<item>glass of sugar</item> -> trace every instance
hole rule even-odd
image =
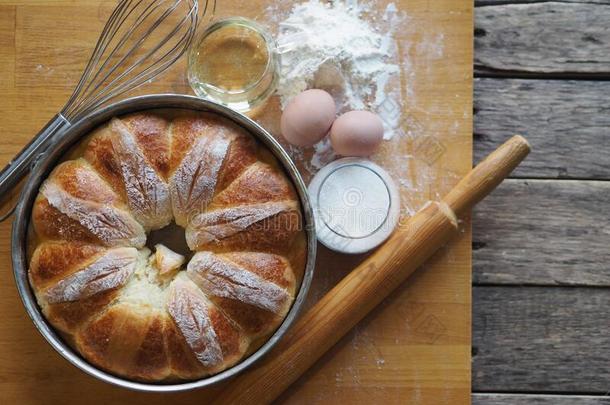
[[[392,233],[398,222],[400,211],[400,199],[397,186],[388,173],[378,165],[366,159],[358,158],[343,158],[330,163],[318,172],[309,185],[309,193],[313,208],[318,240],[327,247],[338,252],[355,254],[367,252],[383,243]]]

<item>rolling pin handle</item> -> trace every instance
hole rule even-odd
[[[5,201],[11,194],[11,192],[40,159],[44,154],[48,147],[57,140],[57,135],[72,124],[60,113],[54,116],[36,136],[12,159],[0,173],[0,202]],[[0,216],[0,223],[9,218],[15,208],[13,207]]]
[[[474,168],[445,196],[443,200],[455,213],[459,217],[464,215],[493,190],[511,173],[528,154],[531,148],[529,144],[525,138],[519,135],[515,135],[489,155]]]

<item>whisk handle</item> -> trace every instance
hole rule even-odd
[[[10,192],[30,170],[33,166],[43,154],[46,149],[53,143],[55,136],[63,129],[72,125],[62,114],[58,114],[53,117],[35,137],[0,171],[0,202],[4,201],[10,194]]]

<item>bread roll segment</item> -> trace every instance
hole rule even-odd
[[[171,223],[172,215],[169,187],[162,174],[158,172],[148,159],[133,135],[121,120],[113,119],[110,124],[113,131],[112,144],[116,158],[119,163],[121,170],[122,180],[130,209],[138,221],[147,229],[159,229]]]
[[[87,361],[109,372],[128,379],[149,382],[175,382],[198,379],[227,369],[258,348],[281,323],[292,304],[304,271],[306,246],[299,201],[293,186],[271,154],[244,130],[212,113],[152,111],[116,118],[96,130],[73,150],[69,160],[58,165],[43,183],[33,209],[29,278],[44,316]],[[182,227],[193,257],[181,267],[183,256],[161,245],[146,247],[147,234],[173,222]]]
[[[191,278],[219,308],[240,325],[251,337],[256,338],[266,335],[277,327],[288,311],[293,300],[294,288],[294,275],[287,260],[278,255],[256,252],[235,252],[227,254],[217,254],[210,252],[199,252],[193,257],[188,266],[187,273]]]

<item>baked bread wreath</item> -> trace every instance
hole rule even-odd
[[[69,153],[67,159],[56,167],[42,185],[33,208],[28,248],[30,255],[29,279],[44,316],[85,359],[104,370],[129,379],[150,382],[165,382],[198,379],[228,368],[259,347],[282,322],[292,303],[305,269],[306,243],[299,201],[295,189],[272,154],[243,129],[211,113],[201,113],[150,111],[113,119],[90,135]],[[181,254],[166,247],[175,245],[176,235],[163,239],[163,229],[180,226],[189,249]],[[146,242],[154,232],[161,243],[153,246]]]

